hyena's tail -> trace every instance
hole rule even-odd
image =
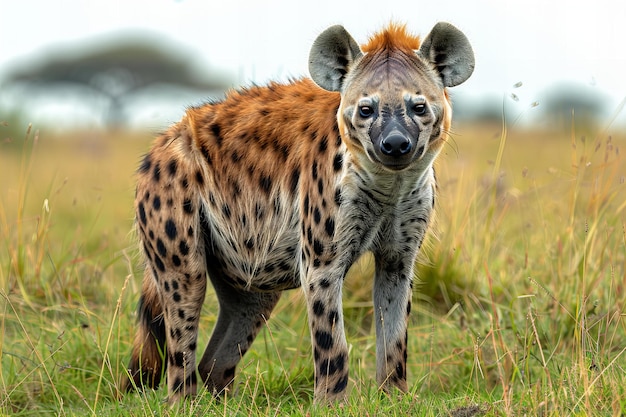
[[[152,273],[148,267],[145,272],[142,285],[142,292],[138,307],[138,328],[133,345],[132,355],[127,372],[122,382],[122,393],[146,387],[157,389],[168,365],[165,359],[165,345],[166,341],[165,326],[163,316],[163,309]]]

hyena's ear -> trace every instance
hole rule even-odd
[[[435,65],[442,79],[444,87],[452,87],[460,84],[467,80],[473,72],[475,64],[474,55],[472,48],[466,36],[458,29],[449,23],[439,22],[433,28],[429,34],[422,43],[418,53],[425,59]]]
[[[336,25],[327,29],[319,35],[313,44],[309,56],[309,71],[313,80],[322,88],[329,91],[341,91],[343,86],[344,80],[349,67],[352,63],[362,55],[362,53],[357,43],[345,29],[342,25]]]

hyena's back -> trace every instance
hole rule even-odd
[[[202,207],[199,218],[185,222],[188,239],[182,239],[178,245],[191,246],[193,242],[192,229],[201,230],[205,236],[206,253],[212,257],[208,268],[218,268],[236,287],[262,291],[294,288],[300,285],[299,269],[301,228],[300,219],[301,210],[309,210],[316,218],[336,205],[335,184],[331,173],[340,171],[344,152],[337,127],[336,114],[340,99],[339,95],[319,89],[308,79],[289,84],[272,84],[268,87],[255,87],[231,93],[224,100],[188,110],[183,120],[158,139],[141,166],[137,191],[140,228],[144,226],[142,219],[152,223],[162,221],[163,229],[169,223],[155,211],[155,198],[163,206],[169,206],[179,220],[185,214],[196,214],[195,205]],[[311,187],[311,181],[318,190],[316,195],[301,197],[301,190]],[[159,195],[154,192],[155,185],[162,190]],[[324,222],[332,223],[327,215]]]

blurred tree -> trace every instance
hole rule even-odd
[[[169,87],[191,89],[202,91],[222,92],[233,84],[231,78],[224,74],[209,70],[203,65],[197,54],[185,50],[181,45],[174,44],[160,35],[134,31],[118,33],[99,40],[87,40],[50,48],[38,57],[31,58],[15,65],[6,74],[0,86],[5,87],[18,86],[22,96],[40,93],[49,95],[78,94],[96,108],[96,103],[103,99],[109,103],[104,105],[104,121],[110,125],[122,124],[127,120],[124,111],[124,99],[148,87],[152,88],[165,85]]]
[[[568,129],[574,126],[577,131],[587,131],[595,129],[600,120],[605,114],[607,109],[608,99],[591,86],[585,86],[580,84],[568,83],[562,83],[552,87],[545,92],[540,100],[545,120],[549,126]]]

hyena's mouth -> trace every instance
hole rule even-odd
[[[403,158],[387,158],[377,155],[375,151],[371,149],[367,149],[367,153],[370,160],[375,163],[381,165],[390,170],[395,171],[401,171],[406,169],[410,167],[415,160],[415,157]],[[418,152],[414,155],[421,155],[423,152],[423,147],[418,150]]]

